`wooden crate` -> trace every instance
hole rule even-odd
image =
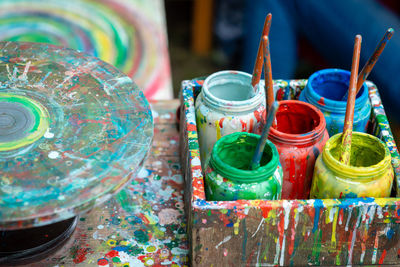
[[[202,85],[202,80],[182,81],[180,122],[181,146],[181,162],[186,183],[185,190],[185,206],[188,222],[191,262],[193,266],[266,266],[275,265],[282,266],[372,264],[399,265],[400,261],[400,198],[313,199],[305,200],[288,200],[266,201],[261,200],[209,201],[205,200],[204,181],[200,161],[200,157],[196,126],[194,103]],[[399,196],[400,173],[399,156],[377,88],[372,82],[367,82],[372,108],[370,124],[370,132],[379,137],[387,144],[392,156],[392,163],[395,173],[393,196]],[[308,80],[294,80],[288,81],[274,80],[274,88],[278,100],[287,99],[296,99]]]

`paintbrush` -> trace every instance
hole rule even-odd
[[[263,45],[262,37],[267,35],[268,37],[271,24],[272,15],[270,12],[266,17],[260,41],[257,54],[256,60],[253,71],[251,83],[254,89],[257,84],[258,84],[261,78],[261,75],[263,63],[263,50],[262,43]]]
[[[384,35],[375,49],[374,53],[373,53],[364,66],[362,70],[358,76],[357,87],[356,95],[357,95],[361,88],[363,84],[372,70],[375,64],[379,58],[385,47],[387,43],[391,38],[394,32],[394,28],[389,28]],[[349,92],[345,92],[347,93],[343,96],[342,101],[346,101]]]
[[[253,170],[259,167],[260,165],[261,158],[266,144],[270,129],[275,117],[277,111],[280,104],[276,101],[274,101],[268,112],[266,124],[265,124],[263,129],[262,134],[257,145],[256,149],[251,162],[250,169]]]
[[[341,151],[340,158],[340,162],[346,165],[349,165],[350,161],[351,141],[352,137],[352,133],[354,114],[354,110],[356,94],[357,88],[356,89],[357,81],[357,76],[359,65],[360,54],[361,46],[361,41],[362,39],[360,34],[355,37],[352,62],[350,79],[348,96],[345,116],[344,127],[342,137]]]
[[[264,35],[262,41],[263,39],[263,46],[264,62],[264,66],[265,86],[265,94],[267,98],[266,101],[268,111],[271,106],[274,101],[273,84],[272,73],[271,62],[270,55],[269,40],[268,36]]]

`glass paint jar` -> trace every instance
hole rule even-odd
[[[394,172],[391,163],[391,157],[388,149],[384,143],[376,137],[365,133],[353,132],[351,150],[350,165],[345,165],[339,161],[341,146],[342,133],[336,134],[327,141],[322,153],[318,158],[316,162],[310,197],[322,199],[329,198],[344,198],[367,197],[389,197],[391,192],[392,184],[394,177]]]
[[[279,108],[276,114],[276,124],[271,127],[269,138],[276,147],[279,153],[280,162],[283,169],[283,186],[282,199],[307,199],[309,195],[315,162],[318,156],[329,137],[325,127],[326,125],[322,112],[312,105],[307,103],[296,100],[286,100],[280,102]]]
[[[280,165],[278,152],[275,146],[268,140],[261,159],[260,165],[257,169],[249,170],[252,158],[259,140],[260,136],[255,134],[243,132],[237,132],[223,137],[216,142],[213,148],[211,155],[207,161],[205,170],[205,191],[208,200],[230,200],[245,199],[249,200],[254,199],[258,199],[273,200],[280,199],[282,187],[282,168]]]
[[[349,71],[338,69],[325,69],[313,73],[309,78],[305,88],[300,95],[299,100],[310,103],[320,109],[324,115],[326,122],[326,127],[330,136],[343,131],[344,121],[347,103],[347,98],[343,101],[343,97],[348,92],[350,73]],[[366,132],[371,110],[371,106],[368,95],[368,89],[365,82],[356,97],[353,127],[353,131]]]
[[[204,168],[204,161],[211,153],[214,143],[223,136],[236,132],[248,132],[260,134],[261,132],[263,123],[262,116],[265,111],[265,95],[264,90],[260,90],[257,85],[254,89],[251,84],[251,75],[247,73],[238,71],[221,71],[213,74],[206,78],[201,91],[196,100],[195,106],[195,110],[200,149],[200,154]]]

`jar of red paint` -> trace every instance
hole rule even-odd
[[[276,120],[270,131],[269,138],[276,147],[279,153],[280,162],[282,166],[283,171],[282,199],[307,199],[309,195],[313,173],[315,162],[329,137],[326,127],[326,123],[322,112],[312,105],[301,101],[293,100],[280,101],[280,105],[276,115]]]

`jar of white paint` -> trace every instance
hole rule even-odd
[[[195,107],[196,119],[202,164],[204,168],[206,159],[210,154],[215,143],[219,139],[223,136],[236,132],[247,132],[259,134],[261,133],[264,121],[263,116],[265,116],[265,93],[261,86],[257,85],[253,88],[251,84],[251,75],[247,73],[238,71],[221,71],[213,74],[206,78],[201,91],[196,100]]]

